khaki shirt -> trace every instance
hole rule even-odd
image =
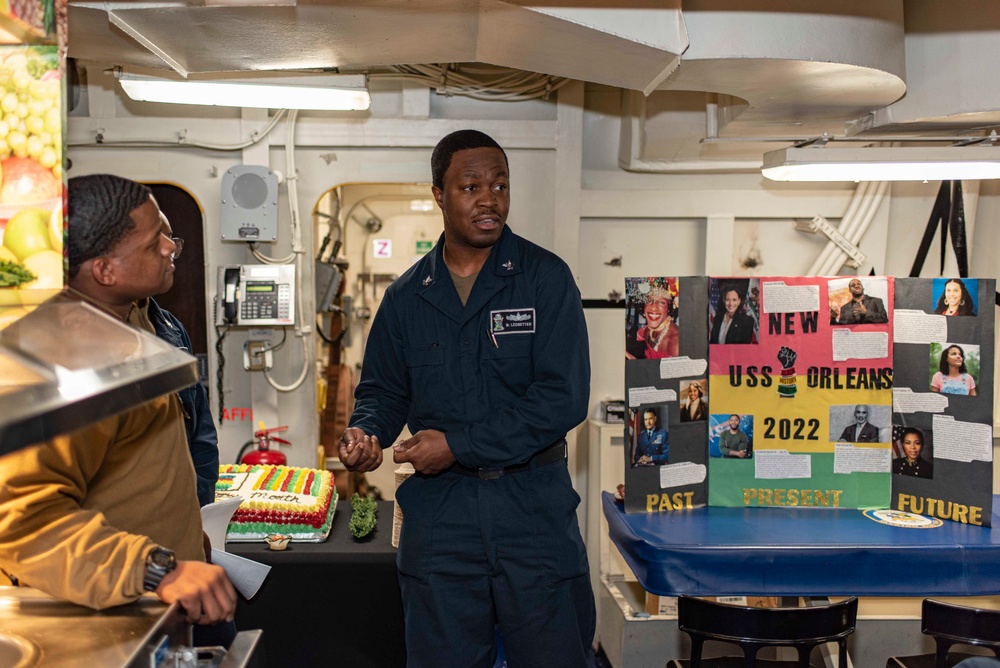
[[[19,579],[21,583],[66,600],[98,609],[129,602],[141,596],[146,554],[157,544],[174,550],[179,560],[204,560],[203,534],[196,492],[196,478],[187,445],[180,403],[176,395],[161,397],[77,431],[0,457],[0,568]],[[142,326],[144,309],[134,309],[129,321]]]

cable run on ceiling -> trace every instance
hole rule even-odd
[[[371,79],[388,79],[413,81],[426,85],[442,95],[459,95],[481,100],[504,101],[522,101],[534,99],[548,99],[552,93],[568,83],[570,79],[542,74],[490,66],[447,63],[439,64],[395,65],[389,73],[369,73]]]

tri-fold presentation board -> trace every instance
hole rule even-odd
[[[984,279],[901,279],[873,277],[643,277],[626,279],[626,423],[625,427],[626,505],[627,512],[671,512],[703,505],[838,508],[892,508],[972,524],[989,525],[992,488],[993,281]]]

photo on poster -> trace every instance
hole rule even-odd
[[[889,441],[892,434],[891,421],[891,407],[883,405],[857,404],[848,405],[830,405],[829,410],[829,436],[831,441],[846,443],[884,443]]]
[[[980,346],[975,344],[937,343],[930,343],[929,375],[931,391],[944,394],[976,396],[980,373]]]
[[[679,320],[678,279],[674,277],[638,277],[626,279],[626,340],[625,353],[626,359],[656,359],[679,356]]]
[[[884,324],[888,322],[888,313],[886,307],[888,300],[888,286],[886,278],[845,277],[829,280],[828,285],[828,296],[830,311],[830,325]]]
[[[680,407],[680,422],[702,421],[707,420],[709,415],[708,384],[707,378],[693,380],[682,380],[679,385]]]
[[[711,414],[709,422],[709,446],[710,456],[716,458],[728,458],[751,459],[753,455],[753,414]]]
[[[709,284],[709,344],[744,344],[757,343],[759,339],[760,299],[759,278],[711,278]]]
[[[976,316],[978,311],[978,279],[946,278],[934,278],[932,288],[933,313],[949,316]]]
[[[893,428],[892,445],[893,449],[892,470],[893,474],[929,479],[933,479],[933,447],[932,430],[928,428],[905,427],[894,424]]]
[[[664,465],[669,463],[669,438],[666,419],[667,407],[661,404],[643,405],[636,409],[630,409],[630,415],[629,464],[631,468]]]

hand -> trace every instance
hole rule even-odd
[[[737,457],[741,458],[745,458],[747,453],[746,452],[746,451],[741,450],[739,451],[735,451],[734,454]]]
[[[862,301],[858,300],[855,301],[853,306],[855,314],[858,316],[863,316],[868,312]]]
[[[165,603],[180,602],[187,614],[187,622],[195,624],[211,624],[223,621],[232,621],[237,603],[236,591],[221,567],[197,561],[178,561],[175,569],[163,578],[155,593]]]
[[[420,430],[409,439],[399,442],[393,446],[393,461],[397,463],[410,462],[416,471],[425,474],[437,474],[451,467],[456,460],[447,443],[445,433],[435,430]]]
[[[340,460],[349,471],[356,472],[367,472],[378,468],[383,460],[382,449],[377,437],[368,435],[361,429],[353,427],[345,430],[339,441],[338,450]]]
[[[641,455],[636,464],[638,466],[649,466],[653,464],[651,458],[647,455]]]
[[[786,346],[782,346],[779,350],[777,357],[783,369],[789,369],[793,367],[797,358],[797,352]]]

